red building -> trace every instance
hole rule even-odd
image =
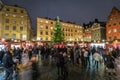
[[[119,10],[115,7],[114,6],[109,16],[108,15],[108,19],[106,23],[106,37],[107,41],[114,41],[120,39],[120,10]]]

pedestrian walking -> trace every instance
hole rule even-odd
[[[106,57],[106,64],[107,70],[109,75],[115,75],[115,61],[114,57],[113,57],[111,52],[109,52]]]
[[[98,68],[100,60],[101,60],[101,56],[98,52],[97,50],[93,55],[93,59],[95,62],[95,66]]]
[[[14,63],[12,57],[12,53],[13,55],[12,49],[8,50],[7,49],[4,55],[2,60],[3,62],[3,66],[5,70],[5,79],[3,80],[6,80],[13,79],[12,74],[13,76],[13,71]]]

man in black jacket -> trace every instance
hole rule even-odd
[[[13,50],[8,51],[7,49],[3,57],[3,60],[2,58],[4,68],[6,72],[5,76],[5,80],[7,80],[12,79],[13,71],[13,67],[14,63],[12,57],[12,52],[10,52]]]

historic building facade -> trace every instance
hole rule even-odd
[[[91,29],[92,31],[92,41],[102,41],[106,39],[106,34],[105,36],[106,33],[105,22],[97,22],[95,21],[92,25]]]
[[[82,25],[84,26],[84,41],[87,42],[92,42],[90,41],[94,42],[99,41],[100,42],[104,40],[106,40],[106,34],[105,36],[106,32],[106,28],[105,27],[106,23],[105,22],[101,22],[97,20],[99,19],[96,19],[92,22],[90,22],[87,24]]]
[[[42,18],[38,17],[37,20],[37,40],[44,41],[51,41],[54,29],[56,25],[56,20],[51,19],[47,18]],[[64,33],[65,41],[79,41],[83,40],[83,27],[80,25],[68,22],[66,22],[60,21],[62,29]]]
[[[4,5],[0,12],[0,38],[11,39],[15,39],[26,40],[30,40],[33,35],[33,30],[31,26],[31,22],[30,17],[28,14],[28,13],[25,8],[17,6],[17,5],[12,6],[10,5]]]
[[[106,33],[107,41],[113,41],[119,39],[120,39],[120,10],[119,10],[115,7],[114,6],[109,16],[108,15],[108,19],[106,23]]]
[[[87,42],[91,42],[92,33],[91,35],[92,32],[90,26],[89,28],[85,28],[84,31],[83,41]]]

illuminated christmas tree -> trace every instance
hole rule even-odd
[[[61,26],[60,21],[58,16],[57,15],[57,19],[55,28],[53,32],[53,36],[52,39],[53,43],[60,43],[64,42],[64,36]]]

